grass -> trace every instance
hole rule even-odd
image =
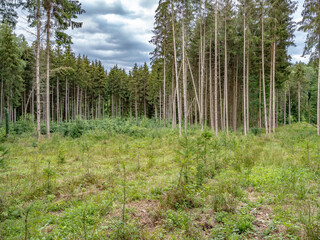
[[[141,120],[137,123],[133,120],[108,119],[101,121],[80,121],[55,125],[51,140],[42,139],[38,144],[32,134],[33,126],[22,122],[12,129],[18,129],[8,140],[2,139],[0,150],[0,239],[262,239],[320,239],[320,204],[319,197],[320,151],[320,140],[316,135],[316,129],[308,124],[297,124],[279,128],[275,135],[267,136],[256,130],[246,138],[239,133],[233,133],[228,136],[221,132],[217,138],[208,132],[203,133],[195,127],[189,128],[189,138],[179,138],[177,132],[152,120]]]

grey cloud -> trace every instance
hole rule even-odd
[[[104,65],[108,68],[110,68],[116,64],[128,70],[131,69],[134,63],[142,64],[145,62],[149,62],[149,52],[153,51],[153,46],[148,43],[149,39],[142,40],[137,38],[139,34],[150,34],[152,29],[145,31],[131,31],[125,28],[124,22],[139,18],[143,21],[153,21],[153,17],[142,15],[125,10],[125,6],[122,6],[120,0],[110,5],[101,0],[98,2],[83,1],[83,8],[88,12],[80,16],[79,20],[84,22],[83,28],[74,30],[69,32],[72,36],[74,44],[73,49],[76,54],[85,54],[92,60],[96,59],[101,60]],[[114,14],[121,17],[123,20],[118,22],[120,23],[108,22],[104,16],[108,14]],[[149,2],[144,0],[145,4]],[[152,0],[151,2],[156,2]]]
[[[158,0],[140,0],[140,6],[144,8],[151,8],[158,3]]]
[[[100,1],[89,2],[91,1],[83,1],[83,10],[84,8],[86,12],[85,15],[93,15],[95,16],[100,15],[113,14],[131,17],[129,16],[134,16],[134,13],[125,9],[122,5],[120,1],[118,1],[112,4],[108,4],[104,1],[102,0],[98,0]]]

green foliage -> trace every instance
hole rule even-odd
[[[190,129],[188,138],[179,138],[177,132],[161,127],[154,121],[143,119],[137,122],[135,120],[107,119],[103,121],[83,121],[86,129],[79,138],[64,137],[61,127],[74,122],[58,124],[51,139],[44,139],[33,146],[34,137],[29,134],[17,135],[14,142],[6,141],[2,144],[0,153],[11,152],[4,155],[4,166],[0,170],[0,217],[1,237],[5,239],[20,238],[21,234],[28,233],[28,238],[41,239],[175,239],[214,239],[289,238],[298,239],[303,236],[309,239],[316,239],[319,234],[319,152],[317,148],[319,140],[313,127],[304,123],[280,128],[274,136],[256,135],[251,134],[246,137],[232,133],[228,136],[221,134],[217,137],[200,131],[200,129]],[[132,134],[129,128],[146,128],[148,134],[144,135]],[[140,170],[137,171],[137,155],[139,155]],[[26,213],[31,203],[33,206],[27,218]],[[121,166],[125,161],[125,175]],[[158,132],[157,138],[153,136],[152,132]]]

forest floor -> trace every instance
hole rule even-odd
[[[0,150],[0,239],[320,239],[320,138],[316,136],[316,128],[307,124],[296,124],[278,128],[276,134],[268,136],[262,133],[256,135],[252,133],[245,137],[238,133],[232,133],[228,136],[221,132],[218,137],[208,132],[202,132],[196,128],[190,128],[188,138],[179,138],[177,132],[167,128],[145,127],[145,131],[141,135],[141,126],[132,126],[123,133],[98,129],[81,133],[81,136],[74,138],[54,132],[50,140],[42,139],[38,144],[32,134],[12,135],[8,140],[2,139]]]

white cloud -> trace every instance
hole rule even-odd
[[[309,56],[302,57],[304,48],[304,43],[306,39],[306,36],[307,34],[301,31],[296,30],[295,33],[295,37],[294,41],[296,46],[293,46],[289,47],[288,51],[292,58],[291,62],[294,63],[301,61],[305,63],[308,63],[309,59]],[[304,0],[298,0],[298,8],[294,15],[293,16],[293,20],[298,23],[298,22],[302,20],[302,18],[301,13],[303,9],[303,4]],[[297,28],[299,27],[298,25]]]

